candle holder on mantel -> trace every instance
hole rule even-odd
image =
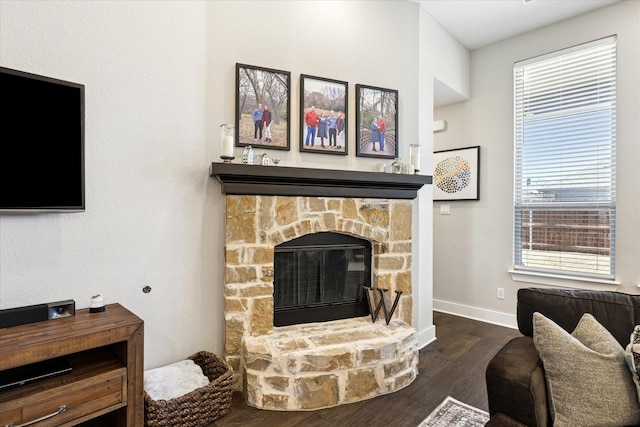
[[[412,165],[414,169],[414,173],[418,173],[420,169],[420,145],[418,144],[410,144],[409,148],[410,150],[410,165]]]
[[[233,150],[234,146],[234,125],[225,124],[220,125],[221,135],[221,143],[222,153],[220,156],[224,163],[231,163],[234,158],[234,154]]]

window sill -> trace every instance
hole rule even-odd
[[[508,272],[510,273],[512,280],[519,282],[525,282],[550,286],[584,289],[590,285],[609,285],[620,286],[621,282],[614,280],[601,279],[595,278],[576,276],[560,275],[549,273],[536,272],[510,269]]]

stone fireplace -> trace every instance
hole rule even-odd
[[[416,378],[418,356],[416,330],[411,326],[412,310],[412,201],[418,189],[430,181],[430,177],[373,173],[238,165],[214,163],[211,174],[219,179],[226,195],[225,223],[225,358],[233,368],[236,388],[243,390],[248,403],[259,408],[279,410],[312,410],[365,399],[396,391],[411,383]],[[274,326],[274,255],[281,245],[330,233],[364,241],[370,246],[370,282],[373,287],[403,292],[392,321],[387,325],[382,317],[374,323],[366,312],[361,316],[329,321],[293,324],[288,326]]]

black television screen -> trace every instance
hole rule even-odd
[[[84,161],[84,85],[33,74],[7,68],[0,67],[0,212],[70,212],[85,211]]]

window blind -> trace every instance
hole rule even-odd
[[[514,269],[613,279],[615,268],[616,82],[616,36],[606,38],[523,61],[514,64],[514,246],[513,256]]]

